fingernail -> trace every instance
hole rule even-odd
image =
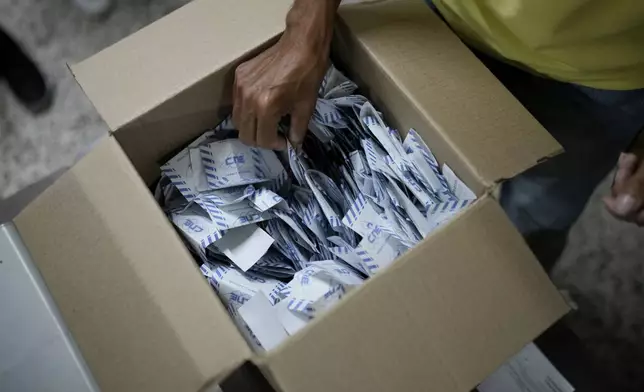
[[[636,206],[637,200],[633,196],[629,195],[622,195],[617,197],[615,204],[615,212],[619,214],[626,215],[632,213]]]
[[[627,155],[627,154],[623,152],[621,153],[620,154],[618,162],[621,164],[626,159]]]

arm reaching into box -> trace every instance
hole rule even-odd
[[[612,190],[612,195],[605,198],[604,201],[609,211],[620,219],[633,222],[640,226],[644,226],[644,162],[634,154],[629,153],[625,153],[620,156]]]
[[[282,116],[290,114],[291,120],[288,138],[295,147],[301,145],[308,128],[308,123],[314,109],[319,86],[328,66],[329,49],[333,31],[333,23],[340,0],[295,0],[293,6],[286,17],[286,29],[277,43],[256,57],[240,65],[235,72],[233,120],[239,131],[239,137],[244,143],[272,149],[286,149],[286,139],[277,133],[278,123]]]

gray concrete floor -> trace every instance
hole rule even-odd
[[[3,0],[0,4],[0,24],[18,39],[42,67],[55,91],[54,105],[48,113],[34,117],[18,104],[5,86],[0,82],[0,198],[8,196],[59,168],[70,164],[107,130],[94,110],[67,70],[66,64],[79,61],[126,36],[187,2],[187,0],[142,0],[120,1],[111,14],[101,20],[89,17],[76,8],[70,0]],[[568,289],[580,308],[569,316],[568,322],[604,366],[621,379],[628,380],[629,373],[637,373],[644,357],[644,311],[643,280],[644,230],[616,221],[602,209],[601,198],[611,186],[608,177],[595,193],[584,214],[571,232],[568,245],[552,276],[558,286]]]

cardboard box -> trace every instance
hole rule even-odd
[[[390,1],[343,7],[333,51],[334,59],[385,114],[387,121],[402,131],[414,127],[431,147],[440,161],[446,161],[480,197],[473,206],[422,242],[393,265],[344,299],[342,303],[266,356],[253,355],[147,188],[159,175],[159,165],[166,156],[218,122],[230,109],[230,87],[235,66],[273,41],[283,28],[289,0],[197,0],[72,68],[78,81],[113,132],[14,220],[100,387],[107,391],[196,391],[212,380],[220,380],[245,361],[253,361],[276,389],[284,391],[468,391],[567,311],[565,303],[490,193],[499,181],[516,175],[562,149],[421,0]]]

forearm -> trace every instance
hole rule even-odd
[[[329,49],[333,33],[333,28],[336,12],[341,0],[295,0],[293,5],[286,18],[286,29],[284,34],[288,37],[291,42],[305,50],[309,50],[324,57],[328,56]]]

